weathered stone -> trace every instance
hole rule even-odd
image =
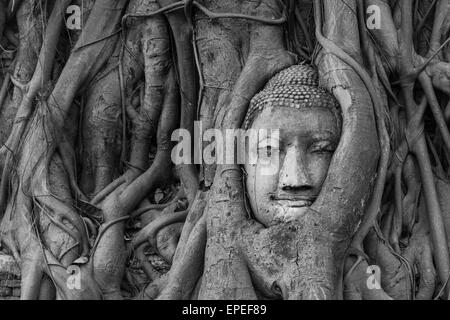
[[[19,267],[12,256],[7,255],[3,253],[0,253],[0,275],[5,274],[12,275],[10,276],[20,277],[20,271]]]
[[[12,291],[12,296],[16,297],[20,297],[21,293],[21,289],[19,288],[14,288]]]
[[[12,295],[12,289],[10,288],[4,287],[0,287],[0,297],[7,297]]]
[[[16,288],[20,288],[21,284],[21,281],[19,280],[0,280],[0,289],[1,287]]]

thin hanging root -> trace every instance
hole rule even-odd
[[[409,119],[405,134],[405,139],[401,142],[399,146],[395,152],[395,157],[394,157],[391,165],[390,172],[395,172],[397,166],[403,165],[407,158],[407,157],[412,150],[408,149],[410,148],[409,143],[412,142],[416,142],[419,137],[421,136],[423,128],[423,118],[427,108],[427,101],[426,97],[423,97],[421,102],[418,106],[413,116]]]
[[[73,230],[68,227],[64,224],[62,219],[60,216],[54,217],[50,214],[46,208],[39,204],[39,201],[37,201],[35,202],[38,207],[40,207],[42,213],[43,212],[49,219],[49,220],[72,237],[75,241],[77,241],[82,238],[81,237],[77,230]]]
[[[63,140],[59,144],[60,155],[66,171],[72,190],[75,194],[77,198],[87,202],[87,197],[83,193],[79,187],[77,182],[76,173],[76,166],[75,162],[76,156],[72,146],[64,137]]]
[[[11,169],[8,165],[8,163],[11,163],[11,158],[14,156],[10,153],[8,153],[5,160],[2,172],[0,184],[0,221],[3,217],[3,214],[7,204],[8,193],[9,179],[9,174]]]
[[[430,16],[437,2],[437,0],[433,0],[427,11],[418,24],[414,31],[414,38],[417,38],[425,25],[426,22]]]
[[[268,19],[244,14],[232,13],[216,13],[209,10],[205,7],[196,1],[189,0],[188,3],[184,1],[173,2],[165,6],[160,9],[150,13],[146,14],[128,14],[123,17],[122,22],[122,26],[127,18],[134,17],[149,17],[185,8],[187,3],[189,8],[189,6],[194,6],[200,10],[211,19],[231,18],[248,20],[262,23],[270,25],[279,25],[283,24],[287,21],[287,17],[285,11],[281,18],[273,19]],[[159,2],[167,3],[167,1],[160,1]]]
[[[96,195],[91,201],[91,204],[96,205],[100,204],[103,200],[111,194],[117,189],[121,186],[126,183],[126,179],[125,176],[121,176]]]
[[[374,259],[374,263],[380,267],[382,271],[382,282],[391,284],[385,286],[386,292],[392,297],[404,299],[409,299],[414,295],[415,281],[411,264],[403,257],[395,252],[386,239],[383,238],[377,224],[369,234],[365,242],[367,254]],[[405,287],[409,289],[406,293],[404,289]]]
[[[147,240],[156,251],[157,249],[157,235],[160,230],[172,224],[185,221],[188,213],[188,210],[185,211],[177,212],[159,217],[149,224],[144,228],[136,234],[132,241],[132,246],[135,248],[141,245]]]
[[[75,241],[81,243],[81,256],[86,256],[89,252],[89,243],[86,230],[86,227],[81,217],[72,209],[66,204],[50,195],[46,196],[38,195],[36,197],[38,201],[42,203],[46,207],[50,208],[53,212],[55,216],[54,220],[59,221],[63,221],[65,220],[69,222],[75,227],[76,231],[68,234],[75,236]],[[59,223],[58,226],[61,227]]]
[[[139,209],[135,211],[130,215],[132,219],[133,218],[136,218],[150,211],[159,210],[163,210],[177,202],[179,200],[174,200],[166,204],[155,204],[149,205],[143,208]]]
[[[397,98],[397,96],[393,93],[391,84],[390,84],[388,75],[387,75],[386,71],[383,66],[380,56],[377,54],[376,56],[375,54],[376,64],[376,68],[378,76],[384,88],[388,94],[391,99],[393,100],[396,105],[400,105],[400,103]]]
[[[314,49],[313,41],[312,40],[305,22],[301,16],[300,5],[296,5],[295,8],[295,15],[302,31],[306,41],[309,51],[310,52],[312,52]]]
[[[162,182],[166,179],[170,171],[171,161],[171,155],[172,145],[171,138],[173,131],[179,126],[179,90],[175,78],[173,67],[167,77],[166,94],[157,132],[157,152],[153,163],[150,168],[128,185],[124,191],[120,195],[120,199],[124,211],[129,212],[135,208],[146,196],[150,192],[156,188],[157,183]]]
[[[430,42],[429,55],[437,51],[440,45],[442,34],[443,26],[447,17],[449,8],[448,1],[446,0],[439,0],[436,8],[432,32]]]
[[[426,134],[426,139],[428,147],[434,159],[435,165],[436,175],[439,177],[445,177],[445,172],[443,168],[443,166],[440,159],[433,142],[430,138],[428,134]]]
[[[404,213],[403,224],[403,228],[406,230],[407,234],[411,234],[413,230],[414,225],[416,221],[417,212],[419,204],[420,197],[421,183],[419,178],[419,174],[417,169],[415,160],[411,155],[406,158],[403,174],[403,178],[407,191],[403,203]]]
[[[436,272],[433,263],[433,259],[428,237],[424,235],[422,239],[418,238],[411,241],[404,255],[411,265],[416,265],[419,273],[419,283],[417,292],[415,296],[415,300],[429,300],[433,299],[433,296],[436,289]]]
[[[390,234],[391,230],[393,217],[395,213],[395,207],[394,205],[390,205],[387,212],[385,216],[383,216],[382,224],[380,228],[381,228],[381,232],[380,232],[383,238],[388,239],[389,239]]]
[[[184,252],[186,244],[188,241],[190,234],[200,218],[203,216],[207,201],[206,202],[207,193],[202,191],[198,191],[196,196],[193,202],[189,204],[190,209],[184,225],[182,231],[175,254],[173,260],[173,264],[177,263],[179,255],[180,255]]]
[[[399,239],[402,230],[403,220],[403,203],[402,180],[402,176],[403,166],[398,166],[395,173],[395,211],[392,222],[392,226],[390,235],[389,240],[390,238],[390,243],[393,248],[397,254],[400,254]]]
[[[53,196],[49,188],[48,173],[50,166],[50,164],[55,154],[54,149],[50,149],[44,162],[36,170],[32,179],[32,190],[34,198],[41,204],[45,213],[48,214],[46,210],[47,208],[53,212],[53,220],[62,230],[67,231],[69,230],[63,224],[64,220],[68,222],[76,229],[68,233],[73,237],[75,241],[81,244],[81,256],[86,256],[89,251],[89,243],[86,226],[81,217],[74,209],[62,201]]]
[[[409,240],[409,244],[404,253],[404,258],[408,261],[410,265],[416,265],[419,276],[418,291],[413,293],[415,295],[415,299],[420,300],[428,300],[432,299],[435,292],[437,283],[436,274],[436,270],[434,266],[429,231],[429,225],[427,219],[425,206],[420,206],[417,219],[418,221],[415,225]],[[445,285],[441,288],[444,289]]]
[[[159,300],[172,300],[189,299],[190,294],[194,289],[203,271],[203,266],[206,243],[206,218],[204,214],[201,219],[196,224],[186,242],[185,248],[189,248],[180,253],[179,259],[173,264],[172,268],[169,272],[167,284],[158,297]]]
[[[85,223],[90,235],[90,237],[95,239],[97,237],[98,233],[97,229],[95,225],[92,220],[86,217],[81,218],[83,219],[84,223]]]
[[[185,3],[185,16],[178,14],[172,14],[168,16],[168,20],[171,27],[174,40],[177,60],[177,73],[179,82],[181,97],[181,115],[180,128],[188,130],[191,136],[194,137],[194,124],[197,106],[196,104],[198,100],[197,81],[193,81],[193,75],[199,70],[200,66],[196,65],[195,52],[196,46],[193,34],[192,15],[192,0],[191,4]],[[198,189],[199,182],[197,171],[194,165],[180,165],[177,169],[182,184],[185,189],[188,201],[192,202]],[[194,163],[192,158],[190,163]]]
[[[174,205],[175,204],[184,198],[184,194],[185,193],[180,190],[176,195],[170,202],[163,204],[154,204],[148,205],[133,212],[130,216],[132,219],[140,216],[148,212],[148,211],[157,210],[164,210],[170,206]]]
[[[8,19],[12,19],[16,14],[18,10],[22,4],[23,0],[10,0],[9,3],[8,7],[7,14]]]
[[[435,120],[438,128],[448,152],[450,152],[450,133],[442,111],[436,96],[431,79],[424,71],[419,76],[419,80],[426,95],[428,101]]]
[[[345,298],[348,300],[394,300],[382,289],[372,289],[368,287],[368,276],[367,271],[369,267],[368,263],[364,259],[360,259],[358,264],[354,264],[353,272],[347,275],[345,281],[347,289],[345,293]]]
[[[2,39],[5,25],[6,21],[6,5],[4,1],[2,0],[0,0],[0,40]],[[1,102],[0,104],[1,106]]]
[[[131,217],[127,216],[124,216],[111,221],[101,226],[101,229],[98,235],[90,253],[90,256],[94,256],[96,252],[98,246],[103,237],[109,229],[115,225],[123,222],[129,219]]]
[[[20,81],[13,76],[10,75],[10,80],[13,85],[20,90],[22,94],[25,94],[28,90],[28,84],[20,82]]]
[[[7,73],[3,81],[2,86],[0,90],[0,110],[2,109],[7,93],[8,88],[10,83],[11,77],[12,76],[8,73]]]
[[[59,261],[63,261],[64,257],[67,255],[73,250],[81,244],[77,243],[74,243],[72,246],[68,247],[65,251],[61,252],[61,253],[58,258]]]

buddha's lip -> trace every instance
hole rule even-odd
[[[301,201],[310,202],[314,202],[317,198],[316,196],[308,195],[299,195],[281,194],[276,194],[271,196],[272,199],[275,200],[295,201]]]
[[[272,195],[272,200],[280,202],[289,207],[307,207],[312,205],[316,199],[317,197],[310,196],[288,195],[274,195],[273,197]]]
[[[299,208],[308,207],[312,205],[313,203],[312,201],[308,201],[302,200],[298,201],[288,200],[277,200],[277,202],[278,202],[285,206],[293,208]]]

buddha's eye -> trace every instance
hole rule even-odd
[[[325,154],[334,153],[336,149],[336,144],[330,141],[318,141],[316,142],[315,142],[310,146],[308,151],[311,153],[320,154]]]

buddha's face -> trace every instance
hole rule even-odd
[[[267,227],[301,216],[315,201],[326,178],[331,159],[340,139],[340,129],[335,115],[331,110],[323,108],[312,108],[296,109],[288,107],[267,107],[254,119],[251,129],[279,130],[278,142],[272,136],[258,140],[258,160],[244,166],[247,174],[246,183],[249,201],[256,219]],[[274,152],[279,154],[278,168],[267,175],[267,156]]]

